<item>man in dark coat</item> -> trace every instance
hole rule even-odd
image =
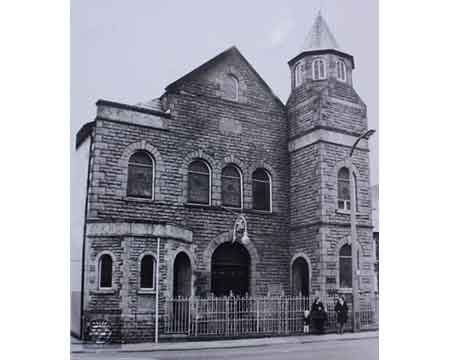
[[[345,301],[342,296],[339,296],[337,303],[336,301],[335,310],[337,316],[338,334],[343,334],[343,330],[344,326],[347,321],[348,317],[348,307]]]
[[[324,333],[324,329],[325,323],[327,319],[327,315],[325,309],[325,308],[319,297],[316,297],[312,305],[311,310],[311,325],[314,331],[314,333],[318,334],[322,334]]]

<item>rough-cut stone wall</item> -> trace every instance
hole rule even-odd
[[[337,173],[344,164],[349,155],[351,146],[358,136],[367,130],[366,107],[352,87],[332,79],[318,82],[307,82],[293,90],[287,104],[287,110],[290,145],[290,248],[291,256],[301,252],[311,264],[311,290],[331,293],[349,291],[339,288],[339,248],[350,240],[350,212],[338,211],[337,200]],[[352,156],[353,169],[357,175],[357,224],[358,242],[361,249],[360,264],[360,289],[369,292],[374,290],[373,262],[374,250],[371,232],[371,214],[369,178],[369,162],[367,144],[363,139]],[[305,58],[306,64],[310,64],[312,59]]]
[[[148,341],[154,338],[155,292],[139,292],[139,260],[143,253],[157,254],[156,243],[160,237],[160,317],[164,312],[164,299],[173,295],[174,260],[183,251],[190,259],[192,271],[191,294],[204,297],[211,292],[211,258],[217,246],[231,239],[231,232],[238,213],[243,212],[247,220],[250,243],[244,244],[250,256],[250,295],[263,295],[280,286],[286,293],[290,292],[292,274],[290,265],[296,256],[303,256],[310,266],[311,290],[331,293],[344,290],[339,288],[339,248],[348,240],[350,233],[350,214],[337,210],[337,173],[358,134],[367,129],[366,107],[351,86],[332,80],[309,82],[294,89],[285,108],[241,57],[233,50],[168,87],[162,98],[165,113],[122,104],[100,101],[92,135],[91,169],[88,196],[86,264],[84,305],[86,318],[105,317],[113,323],[113,338],[117,341]],[[358,239],[361,252],[361,290],[372,292],[374,251],[372,241],[367,142],[362,141],[353,156],[354,170],[357,174],[358,202]],[[154,199],[137,199],[126,196],[127,160],[136,150],[145,150],[153,157],[155,166]],[[197,157],[207,162],[211,170],[211,204],[200,206],[187,204],[188,164]],[[230,162],[239,167],[243,176],[243,209],[226,210],[221,207],[221,171]],[[252,210],[252,172],[261,166],[270,173],[272,181],[272,212],[264,212]],[[109,251],[114,258],[113,291],[98,291],[96,263],[102,251]],[[225,100],[224,82],[230,74],[239,81],[238,100]]]
[[[104,221],[155,224],[171,224],[192,231],[192,244],[173,239],[161,241],[161,271],[160,292],[161,300],[173,294],[173,263],[176,256],[182,248],[192,261],[192,293],[203,297],[210,292],[211,243],[220,243],[228,233],[227,241],[231,240],[230,233],[237,215],[221,208],[221,170],[227,163],[234,163],[241,169],[243,176],[243,211],[247,219],[250,244],[246,245],[251,258],[250,295],[265,295],[270,287],[281,285],[284,291],[289,292],[288,217],[289,204],[288,189],[289,178],[287,144],[287,126],[284,107],[267,89],[245,63],[234,55],[225,58],[194,78],[181,83],[164,95],[164,102],[170,111],[170,115],[161,116],[161,122],[155,121],[153,113],[146,126],[146,116],[134,116],[129,113],[140,109],[130,109],[120,112],[106,109],[116,105],[101,103],[101,112],[96,120],[92,156],[91,186],[89,190],[87,224]],[[123,341],[149,340],[153,336],[154,308],[155,299],[153,294],[138,294],[138,258],[145,251],[156,253],[156,237],[132,235],[100,237],[89,240],[88,257],[93,260],[101,248],[110,249],[116,258],[114,280],[117,288],[113,294],[89,295],[84,307],[90,312],[117,312],[121,321],[115,321],[115,336]],[[138,149],[147,150],[155,159],[155,200],[126,197],[126,158]],[[212,171],[212,206],[196,206],[187,204],[187,170],[189,162],[199,157],[208,162]],[[252,171],[262,166],[270,173],[272,180],[272,213],[252,210]],[[220,80],[231,72],[239,81],[239,98],[237,102],[221,99]],[[139,313],[149,309],[150,315],[137,321]],[[90,283],[90,294],[96,292],[94,283]],[[139,121],[127,121],[128,117]]]

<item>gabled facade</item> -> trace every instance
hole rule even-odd
[[[292,92],[285,106],[236,48],[232,47],[168,86],[161,97],[148,103],[130,105],[101,100],[97,101],[97,117],[80,131],[76,142],[80,149],[89,149],[87,173],[85,217],[83,223],[84,258],[82,285],[82,310],[85,323],[103,313],[114,325],[113,335],[117,341],[153,340],[156,288],[161,302],[170,297],[240,295],[300,294],[348,292],[347,279],[342,277],[349,262],[339,255],[350,235],[348,203],[344,177],[337,178],[354,140],[367,129],[366,108],[352,86],[353,58],[340,49],[320,14],[306,41],[307,47],[289,63],[292,75]],[[368,148],[364,140],[355,152],[355,168],[350,170],[357,178],[358,241],[360,245],[361,291],[373,292],[373,253],[370,206]],[[238,214],[244,215],[248,237],[245,241],[233,241],[235,222]]]

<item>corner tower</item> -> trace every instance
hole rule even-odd
[[[353,56],[341,49],[320,12],[305,40],[301,52],[288,62],[291,72],[291,93],[287,102],[289,135],[290,187],[290,205],[291,289],[294,294],[319,292],[323,295],[336,293],[351,294],[351,259],[348,254],[350,244],[350,176],[354,176],[356,183],[356,195],[359,287],[361,294],[374,292],[374,251],[372,235],[369,176],[369,157],[367,140],[360,141],[352,156],[352,166],[348,162],[351,148],[359,136],[367,130],[366,106],[354,89],[352,73],[355,67]]]

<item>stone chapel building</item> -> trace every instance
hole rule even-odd
[[[291,93],[285,105],[235,46],[228,49],[167,86],[160,97],[149,102],[132,105],[103,100],[97,101],[97,118],[81,127],[76,139],[77,153],[85,159],[83,215],[79,230],[82,247],[81,312],[85,322],[101,314],[114,314],[120,321],[121,339],[126,341],[137,335],[128,330],[134,320],[130,313],[155,310],[157,239],[160,241],[159,264],[159,300],[174,297],[239,295],[260,296],[271,294],[301,295],[351,293],[350,196],[350,175],[356,180],[359,285],[361,293],[372,293],[375,286],[368,143],[363,139],[355,150],[351,170],[344,166],[352,145],[367,129],[366,106],[353,87],[352,73],[355,67],[354,57],[340,48],[320,13],[306,38],[302,51],[288,62],[291,75]],[[238,240],[233,242],[233,230],[238,213],[243,215],[247,223],[248,240],[241,242],[238,228]],[[153,326],[151,322],[141,321],[141,330]],[[152,339],[151,330],[140,335]]]

